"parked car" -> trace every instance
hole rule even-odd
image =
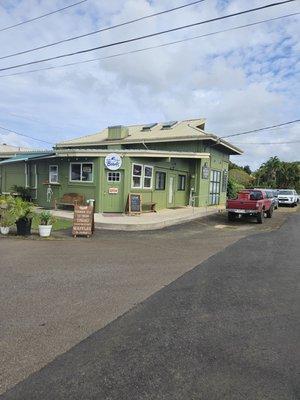
[[[295,205],[296,207],[299,202],[299,196],[295,190],[291,189],[279,189],[278,193],[278,197],[279,205],[283,205],[285,204],[294,207]]]
[[[237,199],[228,199],[226,205],[226,209],[228,212],[228,220],[233,221],[237,218],[243,216],[251,216],[256,218],[258,223],[262,223],[266,214],[267,218],[271,218],[273,213],[274,207],[272,202],[272,198],[268,197],[265,191],[256,189],[244,190],[238,193]]]
[[[278,191],[276,189],[262,188],[255,188],[255,190],[261,190],[266,192],[267,197],[272,199],[273,208],[276,209],[278,209],[279,205],[278,196]]]

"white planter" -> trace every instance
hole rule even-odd
[[[39,225],[39,235],[42,237],[49,237],[51,233],[52,227],[52,225]]]
[[[1,226],[0,228],[1,234],[6,235],[9,233],[10,227],[5,227]]]

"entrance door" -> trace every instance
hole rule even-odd
[[[167,199],[167,203],[169,208],[170,208],[175,206],[175,180],[176,176],[173,174],[169,174],[168,186]]]
[[[102,188],[103,192],[103,206],[102,208],[103,212],[110,212],[115,213],[124,212],[124,189],[123,191],[124,185],[124,175],[123,171],[113,171],[105,170],[105,177]]]

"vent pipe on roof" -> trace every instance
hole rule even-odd
[[[119,140],[129,136],[129,129],[125,126],[120,125],[116,126],[112,126],[108,127],[108,140]]]

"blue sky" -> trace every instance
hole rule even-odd
[[[108,125],[117,124],[128,124],[202,117],[207,118],[207,130],[221,136],[299,118],[299,103],[300,41],[299,16],[272,22],[149,51],[118,57],[103,61],[9,77],[0,77],[0,125],[47,141],[54,142],[99,131]],[[152,1],[140,0],[112,0],[108,1],[90,0],[77,7],[0,33],[0,47],[3,55],[41,45],[86,32],[187,3],[189,0]],[[225,1],[207,0],[198,5],[75,41],[36,52],[0,61],[0,68],[20,63],[99,45],[198,21],[266,4],[272,1],[232,0]],[[299,11],[299,1],[290,4],[166,35],[70,58],[48,62],[41,67],[105,56],[215,31]],[[267,146],[254,143],[299,140],[300,123],[284,129],[278,129],[254,135],[238,137],[231,141],[246,150],[243,156],[234,158],[235,163],[250,164],[254,168],[271,156],[277,155],[284,160],[299,159],[300,143]],[[0,27],[4,27],[70,4],[75,0],[12,0],[0,4]],[[44,145],[0,130],[0,142],[27,146],[44,147]],[[25,71],[33,67],[25,67],[17,71]]]

